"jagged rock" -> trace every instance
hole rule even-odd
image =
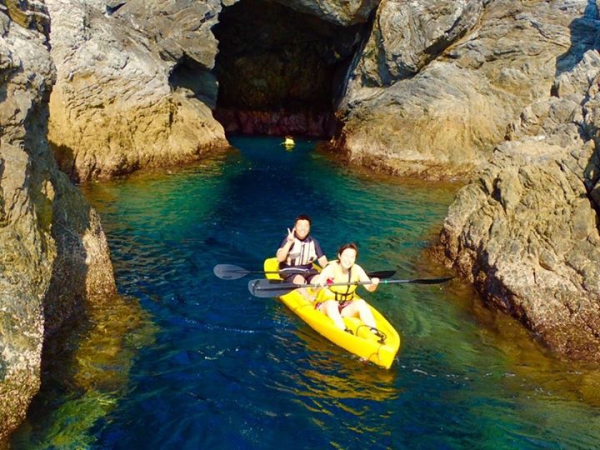
[[[483,2],[479,0],[448,0],[432,2],[423,1],[410,3],[386,0],[380,4],[373,29],[359,57],[360,59],[354,75],[354,88],[367,87],[388,86],[400,80],[410,78],[418,73],[429,63],[443,53],[446,49],[475,28],[483,12]]]
[[[498,2],[475,1],[453,2],[382,2],[376,14],[373,31],[354,63],[337,114],[344,127],[334,144],[349,154],[350,161],[400,175],[435,179],[474,176],[449,209],[440,238],[445,261],[474,283],[484,299],[518,318],[558,354],[580,359],[600,361],[600,279],[594,263],[600,255],[597,212],[600,208],[600,168],[597,147],[599,135],[598,90],[600,59],[597,52],[599,31],[598,8],[594,2],[519,2],[507,0]]]
[[[297,0],[277,0],[278,3],[289,7],[299,12],[313,15],[321,19],[334,24],[346,26],[366,22],[372,11],[379,5],[380,0],[352,0],[343,2],[333,1]]]
[[[210,73],[217,49],[216,41],[209,31],[221,6],[216,2],[153,2],[129,1],[109,15],[102,1],[80,3],[72,0],[47,0],[52,22],[52,56],[57,64],[57,81],[52,94],[50,105],[49,139],[55,150],[60,167],[74,179],[80,181],[126,174],[143,167],[154,167],[191,161],[213,148],[227,146],[222,126],[213,119],[210,107],[215,101],[217,89],[216,81]]]
[[[2,131],[0,144],[0,321],[0,447],[11,431],[24,419],[29,402],[39,389],[42,348],[44,341],[68,319],[84,308],[85,301],[109,297],[116,292],[106,240],[96,214],[57,166],[46,139],[50,90],[55,78],[55,68],[50,58],[47,37],[43,32],[48,29],[47,15],[41,2],[8,2],[8,8],[0,10],[0,72],[3,81],[0,85],[0,127]]]
[[[519,319],[557,353],[580,359],[599,359],[600,350],[600,272],[596,263],[600,257],[600,245],[595,212],[587,194],[578,166],[588,161],[595,149],[593,145],[584,146],[574,134],[571,145],[565,146],[539,139],[532,139],[505,143],[498,147],[491,162],[459,193],[446,218],[440,238],[448,262],[473,283],[485,299]]]
[[[600,167],[596,148],[600,122],[597,113],[600,58],[594,49],[582,56],[576,66],[557,77],[555,92],[561,96],[536,100],[524,110],[519,120],[510,125],[508,136],[510,140],[498,146],[492,159],[467,186],[460,191],[446,218],[440,238],[448,265],[455,267],[475,285],[485,299],[516,317],[557,353],[576,359],[600,361],[600,273],[597,265],[600,255],[597,210],[600,205],[594,194],[598,182]]]
[[[378,9],[372,35],[349,77],[347,92],[340,104],[338,116],[345,125],[336,145],[348,152],[351,160],[402,175],[436,178],[465,177],[491,157],[492,149],[503,140],[507,127],[533,99],[549,97],[554,82],[557,59],[569,48],[572,22],[581,16],[588,2],[571,2],[567,5],[540,1],[523,3],[511,0],[492,2],[477,0],[454,2],[439,2],[423,0],[414,2],[385,1]]]

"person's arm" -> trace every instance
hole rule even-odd
[[[285,241],[281,247],[277,250],[276,255],[278,262],[284,262],[286,259],[292,246],[293,246],[295,238],[294,237],[294,230],[288,229],[288,234]]]
[[[366,273],[363,268],[357,265],[355,265],[356,268],[358,272],[360,282],[370,282],[370,284],[363,284],[364,288],[370,292],[374,292],[377,288],[380,280],[376,277],[370,278]]]
[[[316,255],[317,259],[317,261],[322,268],[324,268],[327,266],[328,262],[327,258],[320,245],[319,241],[314,238],[312,238],[315,248]]]
[[[329,278],[333,278],[333,268],[330,264],[321,271],[319,275],[314,278],[313,277],[312,283],[323,287],[326,286],[328,277]]]

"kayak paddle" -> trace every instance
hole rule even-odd
[[[316,288],[321,286],[314,284],[301,284],[289,283],[282,280],[260,279],[255,279],[248,282],[248,289],[253,296],[266,298],[267,297],[277,297],[282,296],[296,289],[306,287],[311,287]],[[388,280],[383,280],[378,284],[410,283],[413,284],[435,284],[447,282],[455,277],[445,277],[429,279]],[[347,283],[346,282],[329,284],[326,286],[339,286],[360,285],[371,284],[370,282],[360,281]]]
[[[279,271],[248,270],[238,266],[226,264],[219,264],[214,267],[213,271],[216,276],[221,279],[228,280],[233,280],[241,278],[249,274],[256,273],[275,273],[279,274],[281,272]],[[286,269],[286,273],[293,274],[303,274],[307,272],[307,269],[299,268],[290,268]]]
[[[281,275],[282,273],[289,274],[298,274],[302,275],[306,273],[307,269],[291,267],[281,271],[248,270],[238,266],[227,264],[219,264],[214,267],[213,272],[218,278],[226,280],[233,280],[241,278],[249,274],[256,273],[277,273]],[[375,277],[383,279],[390,278],[397,272],[390,270],[388,271],[381,271],[368,273],[368,276],[372,278]]]

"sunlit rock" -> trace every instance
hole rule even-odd
[[[0,396],[0,446],[10,433],[24,418],[28,404],[39,388],[42,348],[47,339],[69,319],[85,309],[86,301],[113,295],[116,291],[106,240],[97,215],[57,166],[47,141],[48,100],[55,77],[55,68],[50,58],[47,32],[49,28],[47,11],[41,2],[8,2],[0,8],[0,71],[3,81],[0,85],[0,200]]]
[[[78,2],[70,0],[47,0],[52,23],[52,56],[57,65],[57,81],[52,94],[50,105],[49,139],[55,151],[60,166],[73,180],[84,181],[130,173],[140,168],[162,166],[195,160],[212,148],[226,146],[223,128],[212,116],[211,107],[216,101],[217,83],[210,73],[218,46],[210,31],[220,7],[218,3],[179,2],[175,3],[131,2],[106,8],[103,2]]]
[[[335,144],[348,152],[351,160],[400,175],[435,179],[457,177],[465,178],[490,157],[494,147],[503,140],[508,125],[534,100],[550,96],[557,69],[557,61],[570,46],[571,26],[584,12],[588,2],[572,2],[567,5],[544,2],[488,2],[484,1],[440,2],[422,0],[417,2],[382,2],[377,12],[371,35],[348,77],[347,90],[336,113],[345,126]],[[583,40],[582,45],[592,44]]]
[[[582,56],[576,66],[558,76],[555,90],[557,96],[537,100],[524,109],[520,119],[511,124],[507,136],[510,140],[497,147],[492,158],[459,193],[446,218],[440,238],[447,262],[473,282],[483,298],[519,319],[557,354],[576,359],[600,361],[600,273],[597,263],[600,257],[597,189],[599,168],[596,142],[600,125],[596,109],[598,94],[598,69],[600,60],[595,50],[591,50]]]
[[[299,12],[310,14],[337,25],[347,26],[365,22],[367,21],[371,13],[379,4],[380,0],[351,0],[342,2],[336,1],[295,0],[277,0],[278,2],[291,8]]]

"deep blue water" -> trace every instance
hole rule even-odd
[[[559,363],[546,356],[518,325],[483,308],[457,280],[445,285],[388,285],[366,295],[399,331],[404,339],[397,360],[389,371],[365,363],[324,340],[275,299],[252,298],[246,287],[252,276],[234,281],[218,280],[211,271],[216,264],[228,263],[259,271],[264,258],[272,255],[298,213],[308,213],[313,219],[313,232],[331,259],[339,245],[352,240],[360,245],[359,263],[369,270],[397,269],[397,279],[446,275],[445,269],[425,260],[422,253],[438,232],[455,191],[455,187],[400,181],[357,172],[334,164],[330,157],[314,150],[315,142],[301,141],[289,152],[274,138],[232,138],[236,150],[185,169],[90,186],[85,193],[103,217],[121,298],[118,306],[108,305],[97,313],[93,330],[85,329],[70,339],[74,354],[59,362],[62,370],[49,381],[32,407],[28,421],[13,438],[14,448],[175,449],[600,449],[600,376],[594,371]],[[126,333],[115,333],[109,324]]]

